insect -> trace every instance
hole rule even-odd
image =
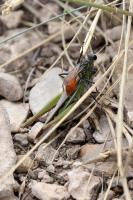
[[[88,54],[88,55],[84,57],[80,57],[80,59],[76,67],[71,70],[70,72],[61,74],[59,75],[64,78],[64,91],[57,104],[50,114],[49,115],[45,122],[46,123],[48,123],[53,117],[62,105],[65,103],[65,108],[73,102],[76,101],[83,95],[89,84],[92,84],[92,78],[94,74],[96,71],[94,68],[94,62],[97,58],[98,57],[94,54]]]

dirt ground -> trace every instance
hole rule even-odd
[[[0,200],[62,200],[66,199],[71,200],[128,200],[133,199],[133,144],[132,140],[133,130],[133,72],[132,68],[133,62],[133,31],[132,22],[133,4],[131,0],[124,3],[126,1],[96,1],[92,7],[84,5],[83,1],[72,3],[68,1],[52,0],[33,0],[15,1],[1,1],[0,30],[0,151]],[[52,117],[49,117],[60,100],[62,94],[64,100]],[[103,5],[102,9],[98,9],[98,4]],[[81,93],[78,92],[81,85]],[[123,8],[128,12],[124,13]]]

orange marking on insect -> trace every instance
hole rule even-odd
[[[74,79],[69,80],[69,81],[66,85],[65,90],[66,88],[66,92],[68,96],[72,94],[77,88],[78,81],[76,81],[78,80],[74,78]]]
[[[64,82],[65,89],[68,96],[75,92],[76,91],[79,79],[78,73],[79,69],[78,68],[74,68],[74,69],[70,71],[67,77],[65,77]]]

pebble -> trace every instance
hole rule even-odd
[[[59,185],[55,184],[50,184],[42,182],[32,181],[31,186],[30,184],[31,190],[33,195],[40,200],[52,200],[56,199],[61,200],[67,199],[71,196],[70,195],[67,190],[68,189],[64,186]]]
[[[80,143],[85,142],[85,134],[83,129],[78,127],[79,128],[76,128],[73,132],[73,129],[70,130],[68,134],[69,136],[67,138],[66,142],[72,143],[77,144],[75,143]],[[72,130],[72,134],[71,132]]]
[[[86,199],[87,196],[87,200],[91,200],[92,199],[92,195],[94,192],[94,188],[96,188],[100,182],[100,178],[92,175],[90,180],[88,184],[88,182],[90,175],[90,173],[86,171],[85,170],[83,167],[77,167],[79,168],[75,168],[68,172],[68,191],[74,199],[78,200],[85,199]]]
[[[20,103],[16,103],[5,100],[1,100],[0,102],[0,106],[1,104],[6,110],[9,116],[11,128],[12,133],[13,132],[18,132],[22,123],[24,122],[28,114],[29,110],[29,105],[27,104]]]
[[[133,179],[132,179],[128,181],[128,183],[129,189],[133,190]]]
[[[9,170],[10,169],[15,165],[16,161],[16,156],[15,151],[13,145],[13,144],[10,127],[9,118],[7,113],[5,109],[1,106],[0,107],[0,177],[2,178],[2,176],[6,174]],[[13,194],[13,188],[15,184],[15,181],[13,177],[13,173],[4,180],[5,181],[1,181],[2,179],[0,179],[0,195],[0,199],[4,199],[5,198],[10,199],[10,198]]]
[[[14,28],[15,28],[21,23],[23,15],[24,15],[24,12],[21,10],[17,10],[19,11],[13,11],[11,12],[7,15],[0,16],[0,18],[5,25],[6,23],[6,25],[9,29]]]
[[[47,146],[46,145],[44,142],[38,149],[36,156],[36,160],[40,162],[45,162],[43,163],[47,165],[51,164],[51,162],[56,151],[51,145]]]
[[[14,140],[23,146],[27,146],[28,144],[27,135],[25,134],[15,134],[14,139]]]
[[[23,162],[22,164],[21,162],[21,166],[20,164],[16,171],[20,173],[25,173],[30,169],[32,168],[33,164],[33,160],[29,157],[27,157]],[[24,155],[18,155],[17,159],[18,157],[18,161],[22,159],[20,158],[23,158]]]
[[[10,74],[2,72],[0,72],[0,95],[10,101],[16,101],[20,100],[23,96],[23,91],[21,86],[17,78],[14,76]]]

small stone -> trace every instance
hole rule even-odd
[[[39,9],[40,19],[43,23],[46,19],[47,20],[52,17],[56,15],[54,14],[59,14],[60,12],[59,6],[53,2],[53,3],[48,1],[45,5],[45,7],[41,7],[43,8]]]
[[[101,176],[102,175],[109,177],[112,177],[114,173],[117,169],[117,163],[114,161],[105,161],[107,162],[103,162],[97,165],[96,172],[97,170],[97,174]]]
[[[108,54],[106,53],[101,53],[103,54],[99,54],[96,61],[95,60],[95,65],[98,66],[102,65],[107,66],[109,64],[110,58]]]
[[[43,74],[36,85],[31,89],[29,99],[30,106],[31,110],[33,113],[34,114],[38,113],[42,108],[48,104],[51,100],[57,96],[62,93],[63,89],[62,85],[63,83],[62,79],[59,76],[60,73],[62,73],[62,70],[59,68],[52,68]]]
[[[74,143],[78,143],[85,142],[85,134],[83,130],[84,129],[77,127],[79,128],[76,128],[73,132],[72,130],[73,130],[72,128],[68,134],[70,135],[68,136],[66,142],[72,143],[76,144]],[[72,131],[72,133],[70,132]]]
[[[49,184],[42,182],[32,181],[31,186],[30,185],[32,192],[32,194],[36,197],[41,200],[51,200],[56,199],[61,200],[68,199],[70,196],[68,192],[67,193],[67,188],[65,186],[61,186],[56,184]]]
[[[106,33],[105,33],[108,38],[114,41],[120,40],[122,28],[121,24],[120,26],[116,26],[112,28],[107,30]]]
[[[114,200],[113,196],[114,198],[115,196],[116,195],[114,191],[110,190],[109,189],[107,200],[112,200],[113,199]],[[103,200],[105,195],[105,192],[102,191],[99,195],[99,196],[97,200]]]
[[[92,175],[88,185],[89,176],[90,178],[90,173],[89,173],[83,169],[85,168],[80,167],[79,168],[71,170],[72,171],[68,172],[68,191],[72,196],[74,199],[79,200],[83,199],[90,200],[92,199],[92,196],[94,192],[96,187],[99,185],[100,181],[99,177],[94,176]]]
[[[110,128],[106,117],[104,116],[106,115],[102,115],[100,118],[99,122],[100,128],[100,132],[99,130],[94,132],[93,135],[94,139],[99,143],[103,143],[107,140],[107,136],[109,138],[108,136],[110,135]]]
[[[78,154],[80,150],[80,146],[79,145],[76,145],[72,146],[72,147],[67,149],[66,151],[67,157],[69,160],[74,159],[76,159],[78,156]]]
[[[0,20],[1,19],[3,23],[5,23],[8,28],[16,28],[21,22],[24,12],[21,10],[17,10],[19,11],[13,11],[11,12],[7,15],[0,16]]]
[[[60,32],[61,26],[60,22],[56,21],[52,21],[48,23],[48,30],[49,34],[54,34],[58,32],[59,30]],[[65,24],[64,29],[67,29],[68,28],[68,30],[65,30],[64,32],[64,36],[65,40],[71,39],[75,34],[75,33],[78,29],[78,27],[76,26],[73,27],[73,29],[69,29],[70,28],[69,27],[70,26],[66,25]],[[58,42],[61,41],[61,37],[59,36],[53,39],[54,42]]]
[[[47,169],[47,172],[54,173],[55,171],[55,167],[51,164],[47,167],[46,171]]]
[[[7,100],[12,101],[16,101],[20,100],[23,96],[23,91],[21,86],[17,78],[14,76],[10,74],[6,73],[0,72],[0,95],[6,98]]]
[[[129,189],[133,190],[133,179],[132,179],[128,181],[128,183]]]
[[[53,182],[53,178],[49,176],[48,172],[44,170],[43,170],[39,172],[38,175],[38,179],[42,180],[42,182],[51,183]]]
[[[19,103],[15,103],[5,100],[1,100],[0,102],[0,106],[1,104],[6,110],[9,116],[11,128],[12,133],[13,132],[18,132],[21,125],[23,123],[27,116],[29,111],[29,105],[27,104]]]
[[[31,167],[32,169],[33,164],[33,160],[29,157],[28,157],[22,162],[24,163],[20,163],[22,164],[17,168],[17,172],[22,173],[26,173]],[[23,155],[19,155],[18,158],[18,162],[22,157],[23,159]]]
[[[28,134],[28,137],[29,141],[30,141],[34,143],[36,142],[36,139],[38,135],[42,129],[43,127],[43,123],[39,122],[38,122],[34,124]]]
[[[15,165],[16,161],[16,156],[15,151],[13,145],[12,137],[11,134],[9,118],[7,113],[5,109],[1,106],[0,107],[0,178],[0,199],[10,199],[11,196],[13,196],[13,188],[15,184],[15,181],[12,174],[9,176],[3,181],[2,180],[3,175],[7,174],[11,168]]]
[[[27,135],[25,134],[15,134],[14,138],[16,142],[20,143],[22,146],[27,146],[28,144]]]
[[[51,162],[55,153],[56,153],[56,151],[53,147],[49,145],[50,146],[46,146],[45,142],[44,144],[40,145],[40,147],[38,149],[36,156],[36,160],[40,162],[43,162],[48,165],[52,163]]]
[[[103,145],[99,144],[86,144],[82,146],[80,152],[80,156],[83,162],[86,162],[84,163],[88,162],[93,159],[97,158],[99,154],[103,151]]]

